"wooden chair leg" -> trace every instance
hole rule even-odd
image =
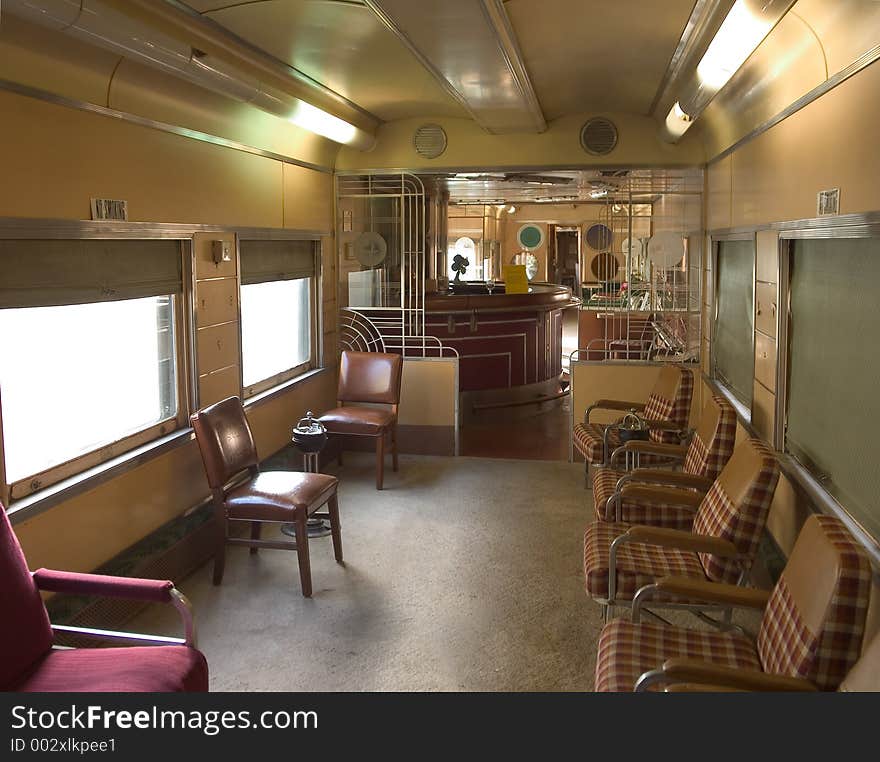
[[[391,439],[393,463],[393,471],[398,472],[398,455],[397,432],[397,425],[395,421],[391,428]]]
[[[307,514],[304,509],[298,512],[294,525],[295,529],[296,551],[298,559],[301,582],[302,593],[304,597],[312,597],[312,584],[310,568],[309,545],[309,540],[307,528]]]
[[[338,506],[338,498],[335,493],[328,501],[328,510],[330,522],[335,560],[339,563],[343,563],[343,556],[341,532],[341,525]]]
[[[252,540],[259,540],[261,536],[262,522],[252,521],[251,524],[251,533],[250,535]],[[257,555],[259,548],[257,547],[252,547],[249,549],[251,555]]]
[[[376,465],[376,486],[377,490],[383,490],[384,470],[385,440],[384,432],[376,437],[376,456],[377,460]]]

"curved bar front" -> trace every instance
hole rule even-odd
[[[460,392],[512,389],[544,383],[552,388],[562,372],[562,309],[572,305],[570,288],[550,284],[531,283],[527,294],[509,294],[503,293],[427,294],[425,299],[426,333],[441,340],[443,344],[458,350],[460,358],[459,372]]]

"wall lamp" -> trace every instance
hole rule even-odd
[[[685,133],[714,97],[730,80],[795,2],[795,0],[736,0],[702,56],[694,71],[687,80],[679,98],[670,108],[661,131],[661,137],[668,142],[675,142]]]

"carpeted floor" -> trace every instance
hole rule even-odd
[[[310,601],[301,597],[295,553],[269,550],[252,557],[245,548],[229,548],[226,573],[222,587],[211,586],[209,565],[179,584],[195,606],[200,645],[210,664],[212,690],[314,691],[587,691],[592,688],[596,643],[601,621],[601,609],[585,595],[582,578],[582,535],[589,516],[590,493],[583,489],[582,466],[566,462],[401,456],[400,473],[386,472],[386,490],[374,489],[374,458],[368,453],[347,453],[344,467],[331,469],[339,475],[345,566],[335,565],[329,537],[311,541],[314,594]],[[169,633],[175,631],[175,614],[156,607],[133,622],[132,629]]]

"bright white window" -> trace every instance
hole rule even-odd
[[[300,373],[309,366],[312,354],[311,327],[311,278],[298,278],[245,285],[241,287],[242,375],[246,395],[251,395]]]
[[[174,301],[171,295],[72,305],[0,309],[0,334],[3,338],[3,357],[0,363],[0,386],[6,479],[9,484],[32,477],[87,454],[101,450],[99,461],[118,452],[109,446],[175,418],[178,411],[174,331]],[[39,482],[24,491],[34,491]]]

